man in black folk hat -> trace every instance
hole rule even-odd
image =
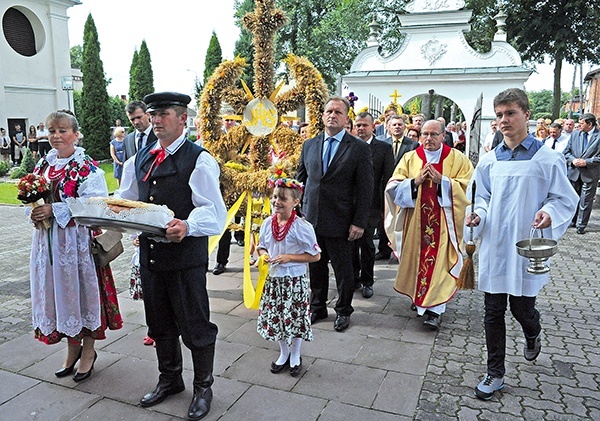
[[[166,240],[143,233],[140,237],[140,267],[148,334],[155,340],[160,374],[157,387],[141,399],[140,404],[145,407],[156,405],[169,396],[184,390],[182,357],[179,336],[191,351],[194,369],[194,396],[189,408],[188,417],[193,420],[202,419],[209,411],[212,398],[213,365],[217,326],[210,322],[209,305],[206,287],[206,274],[208,263],[208,236],[222,232],[226,217],[226,208],[219,189],[219,167],[214,158],[200,146],[186,140],[184,130],[187,114],[187,105],[192,99],[187,95],[170,92],[148,94],[144,99],[152,119],[152,127],[159,141],[149,143],[125,164],[121,187],[116,196],[166,206],[174,212],[175,218],[167,224]]]

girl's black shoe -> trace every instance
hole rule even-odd
[[[280,365],[278,365],[274,362],[272,362],[270,370],[272,374],[277,374],[284,370],[287,366],[289,366],[290,357],[288,355],[288,358],[284,364]]]

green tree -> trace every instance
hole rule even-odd
[[[245,14],[254,10],[255,4],[255,0],[235,0],[235,12],[236,24],[240,29],[240,35],[235,44],[234,51],[234,56],[244,57],[246,59],[247,67],[245,68],[241,78],[251,90],[253,89],[254,71],[253,63],[254,61],[254,47],[252,43],[253,35],[242,25],[242,19]]]
[[[91,14],[89,14],[84,27],[83,58],[82,68],[83,80],[81,111],[82,115],[80,121],[82,132],[84,136],[83,144],[89,155],[96,159],[103,159],[108,158],[109,154],[108,142],[110,138],[109,129],[111,125],[108,103],[107,84],[103,69],[103,64],[100,58],[100,45],[96,27]]]
[[[110,122],[114,122],[118,119],[121,120],[123,126],[128,126],[129,122],[128,118],[125,112],[125,108],[126,104],[119,96],[109,97]]]
[[[139,57],[139,53],[136,47],[133,55],[129,73],[129,101],[138,100],[144,99],[142,97],[140,98],[138,93],[140,90],[138,81],[139,79],[137,75]]]
[[[288,23],[278,34],[276,41],[276,57],[279,61],[290,53],[307,57],[320,72],[331,90],[335,90],[335,86],[339,75],[345,73],[350,67],[354,58],[365,46],[368,35],[370,18],[375,2],[367,0],[278,0],[277,5],[285,11],[288,18]]]
[[[82,65],[83,49],[81,45],[76,45],[70,48],[70,56],[71,68],[74,68],[81,69]]]
[[[136,73],[138,85],[138,94],[140,99],[149,94],[154,92],[153,73],[150,54],[145,40],[143,40],[140,47],[137,64],[137,71]]]
[[[216,68],[221,64],[222,60],[222,52],[220,44],[216,34],[213,30],[205,58],[205,66],[203,76],[203,81],[202,85],[204,86],[209,78],[213,73]]]
[[[597,23],[600,19],[600,8],[591,6],[588,0],[511,0],[505,8],[508,15],[507,22],[507,33],[510,41],[521,54],[524,60],[541,63],[547,54],[554,63],[554,76],[552,116],[557,119],[561,105],[561,96],[560,83],[563,61],[573,64],[578,64],[585,61],[595,64],[600,63],[600,27]]]

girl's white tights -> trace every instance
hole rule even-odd
[[[279,359],[274,363],[278,365],[283,365],[287,362],[290,355],[290,349],[285,339],[279,341],[280,353]]]
[[[298,366],[300,363],[300,353],[302,341],[302,338],[292,338],[292,343],[290,349],[291,353],[290,358],[290,366],[293,367]]]

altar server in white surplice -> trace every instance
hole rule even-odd
[[[541,331],[540,316],[535,307],[536,296],[549,279],[549,274],[531,274],[526,271],[529,261],[517,253],[515,244],[522,239],[529,238],[532,227],[543,229],[544,237],[558,240],[565,232],[574,214],[578,199],[567,177],[564,156],[548,147],[526,132],[530,115],[529,102],[525,92],[519,89],[509,89],[498,94],[494,100],[494,106],[498,127],[504,135],[504,140],[490,153],[484,155],[475,170],[473,180],[476,184],[475,215],[468,214],[465,220],[467,226],[473,225],[477,236],[481,238],[479,249],[479,289],[485,293],[485,328],[488,357],[486,374],[475,390],[475,395],[484,400],[491,399],[495,391],[504,387],[506,332],[504,317],[508,301],[512,314],[522,327],[525,337],[524,358],[529,361],[535,360],[541,351]]]

